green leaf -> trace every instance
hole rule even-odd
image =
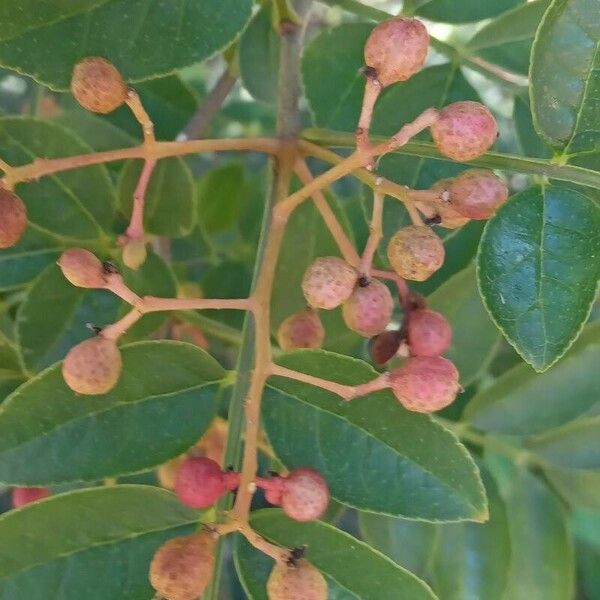
[[[366,544],[331,525],[321,522],[298,523],[285,517],[281,511],[276,509],[269,509],[252,512],[250,522],[253,528],[260,534],[274,543],[290,548],[307,545],[306,558],[330,580],[335,582],[335,592],[342,594],[329,597],[338,598],[364,600],[380,600],[384,598],[406,598],[411,600],[432,599],[437,598],[427,585],[412,574]],[[253,576],[250,568],[257,562],[249,560],[238,550],[236,559],[239,573],[244,580],[247,575]],[[264,584],[259,585],[254,581],[250,595],[253,600],[266,600]],[[268,571],[263,565],[263,573]]]
[[[489,362],[494,351],[499,337],[498,331],[484,307],[478,292],[474,264],[453,276],[437,289],[428,299],[428,304],[432,309],[442,313],[450,322],[453,332],[452,343],[445,356],[453,362],[459,371],[461,384],[466,387],[478,377]]]
[[[253,97],[266,103],[275,104],[277,97],[277,78],[279,66],[279,37],[274,28],[270,8],[265,6],[256,14],[242,35],[239,42],[239,61],[240,75],[244,86]]]
[[[520,4],[524,0],[480,0],[474,3],[458,2],[454,0],[427,0],[424,2],[416,1],[418,6],[416,13],[421,16],[428,19],[450,23],[456,23],[471,22],[491,18]]]
[[[217,390],[216,382],[223,377],[223,370],[209,355],[195,346],[170,341],[136,343],[122,348],[123,370],[119,383],[110,393],[100,396],[81,397],[72,392],[63,381],[60,364],[54,365],[19,388],[0,407],[0,480],[17,485],[46,485],[79,481],[93,481],[149,469],[181,453],[195,443],[208,426],[214,415]]]
[[[539,28],[532,51],[531,78],[531,102],[536,129],[551,145],[570,155],[597,150],[600,140],[600,134],[597,129],[597,91],[600,85],[600,56],[598,49],[600,42],[600,4],[587,0],[553,0]]]
[[[0,335],[0,402],[26,380],[24,376],[16,349],[9,343],[2,339]]]
[[[151,559],[158,547],[170,538],[191,533],[199,519],[199,513],[183,506],[173,494],[150,486],[134,485],[120,485],[112,487],[94,488],[65,493],[5,514],[0,518],[0,536],[3,541],[0,565],[0,597],[7,600],[29,600],[85,598],[89,600],[104,600],[108,598],[135,600],[150,598],[153,592],[148,581],[148,569]]]
[[[183,160],[177,156],[160,160],[153,171],[145,196],[144,219],[144,226],[148,233],[169,237],[182,237],[190,233],[195,223],[195,215],[194,188],[192,174]],[[121,210],[128,218],[131,213],[133,202],[133,196],[143,165],[143,161],[135,160],[127,163],[120,176],[118,187],[118,194]]]
[[[528,366],[521,364],[501,375],[491,386],[480,391],[470,402],[465,413],[465,418],[477,428],[487,431],[512,435],[525,435],[539,433],[561,425],[596,408],[600,386],[600,373],[596,367],[600,362],[600,321],[586,326],[582,334],[559,363],[552,369],[542,375],[533,373]]]
[[[16,190],[27,206],[29,221],[48,232],[73,239],[97,239],[107,235],[103,233],[111,228],[115,211],[115,194],[106,168],[102,164],[63,172],[44,177],[36,181],[18,185]],[[32,118],[4,117],[0,119],[0,157],[11,165],[18,166],[26,164],[37,158],[56,158],[88,153],[92,150],[71,132],[57,124]]]
[[[102,56],[114,63],[128,81],[139,81],[169,74],[175,70],[206,59],[229,44],[244,26],[251,14],[251,0],[205,0],[199,3],[194,0],[182,0],[175,8],[171,3],[155,2],[148,0],[111,0],[86,12],[26,33],[0,44],[0,64],[8,68],[15,69],[56,90],[68,90],[73,66],[85,56]]]
[[[530,157],[550,158],[552,154],[551,150],[545,142],[540,138],[533,125],[533,119],[529,104],[526,100],[519,96],[515,96],[514,102],[513,115],[517,137],[523,154]]]
[[[505,598],[513,600],[569,600],[573,597],[574,577],[574,563],[572,541],[568,532],[564,511],[557,497],[552,494],[545,485],[526,470],[522,470],[513,481],[509,496],[506,500],[511,542],[511,563]]]
[[[263,418],[268,437],[277,456],[288,469],[309,466],[324,474],[335,500],[362,510],[431,521],[481,520],[486,518],[487,510],[485,496],[476,466],[466,450],[451,433],[426,415],[409,412],[402,408],[391,392],[387,390],[348,402],[325,390],[295,381],[278,377],[270,380],[263,402]],[[350,385],[367,382],[377,376],[373,369],[361,361],[322,351],[300,351],[283,356],[278,361],[281,365],[315,376]]]
[[[481,294],[494,321],[521,356],[539,372],[546,370],[562,356],[578,335],[589,314],[600,275],[600,261],[596,260],[600,253],[600,207],[582,193],[565,187],[548,185],[532,187],[510,198],[487,224],[481,242],[478,258],[478,275]]]

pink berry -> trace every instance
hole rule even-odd
[[[442,357],[415,356],[410,358],[400,367],[391,371],[389,375],[392,390],[402,405],[408,410],[417,412],[430,413],[441,409],[453,402],[460,388],[458,381],[459,375],[457,370],[452,362]]]
[[[428,227],[411,225],[401,229],[393,235],[389,242],[387,252],[389,262],[396,273],[406,280],[423,281],[427,279],[442,266],[445,255],[444,245],[439,237]]]
[[[365,337],[371,337],[382,332],[390,321],[392,315],[394,303],[389,289],[382,283],[376,280],[370,280],[366,286],[356,286],[352,294],[343,306],[343,318],[348,328]]]
[[[45,498],[51,495],[50,490],[46,487],[17,487],[12,490],[12,503],[14,508],[18,508],[25,505]]]
[[[446,318],[440,313],[427,309],[419,309],[410,312],[407,322],[407,332],[408,342],[411,354],[415,356],[438,356],[444,353],[448,348],[452,339],[452,330],[450,325]]]
[[[63,252],[57,263],[61,269],[64,276],[71,284],[77,287],[88,288],[104,288],[106,285],[106,275],[101,261],[91,252],[87,250],[79,248],[72,248]]]
[[[469,222],[469,218],[459,213],[451,204],[449,188],[452,179],[442,179],[432,186],[431,191],[438,192],[438,197],[435,201],[426,203],[417,201],[416,206],[426,217],[430,218],[439,217],[439,225],[447,229],[455,229],[461,227]]]
[[[383,22],[376,26],[371,33],[364,48],[364,56],[366,65],[375,70],[377,78],[384,87],[399,81],[405,81],[421,69],[427,54],[429,42],[429,36],[425,27],[420,21],[410,18],[395,18]]]
[[[287,516],[298,521],[309,521],[318,519],[326,512],[329,502],[329,491],[325,479],[317,472],[309,468],[302,468],[292,471],[284,481],[281,499],[281,505]]]
[[[236,489],[239,483],[239,474],[230,472],[223,472],[217,462],[205,457],[190,457],[185,458],[177,473],[175,480],[175,492],[182,503],[193,508],[206,508],[213,505],[219,498],[229,491]]]
[[[305,272],[302,283],[304,295],[309,305],[315,308],[330,309],[335,308],[347,300],[353,291],[357,278],[356,270],[342,259],[337,257],[322,257],[316,259]]]
[[[268,600],[328,600],[328,587],[324,576],[311,564],[303,559],[292,564],[280,563],[275,565],[267,581],[267,592]]]
[[[0,187],[0,249],[8,248],[16,244],[23,234],[27,225],[27,213],[25,205],[19,196],[8,190]]]
[[[326,335],[321,321],[316,311],[310,307],[297,312],[287,317],[280,325],[277,333],[277,337],[279,345],[284,351],[288,351],[305,348],[320,348]]]
[[[457,212],[469,218],[479,220],[486,219],[492,216],[496,211],[508,198],[508,189],[504,182],[492,172],[484,169],[469,169],[460,174],[450,182],[448,189],[451,203]]]
[[[431,127],[433,139],[440,152],[451,159],[462,162],[472,160],[484,154],[493,144],[496,139],[498,132],[496,121],[490,111],[483,105],[477,102],[469,101],[462,101],[448,105],[440,111],[439,118]]]

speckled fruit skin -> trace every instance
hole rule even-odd
[[[125,102],[127,95],[127,86],[120,73],[112,63],[100,57],[88,57],[76,64],[71,78],[71,90],[73,95],[82,107],[90,111],[103,114],[110,113]]]
[[[394,303],[390,292],[384,284],[376,280],[371,280],[366,287],[356,286],[350,298],[343,304],[343,316],[345,323],[348,328],[365,337],[371,337],[382,332],[390,321],[392,315]]]
[[[208,532],[201,532],[195,535],[175,538],[168,541],[159,548],[152,559],[149,576],[152,587],[166,600],[195,600],[202,595],[212,577],[214,562],[214,540]]]
[[[239,476],[235,473],[227,473],[222,471],[217,462],[205,457],[196,457],[190,456],[185,458],[175,477],[175,493],[182,503],[193,508],[206,508],[213,505],[218,499],[228,491],[235,489],[239,482]]]
[[[311,308],[297,312],[287,317],[281,324],[278,329],[277,336],[279,346],[285,351],[306,348],[320,348],[325,338],[325,331],[321,321],[316,311]]]
[[[460,388],[458,381],[459,374],[452,362],[442,357],[424,357],[418,356],[409,358],[402,366],[391,371],[389,375],[392,390],[400,402],[407,410],[425,413],[430,413],[441,409],[453,402]]]
[[[17,508],[42,499],[52,495],[49,489],[45,487],[17,487],[12,490],[12,504],[14,508]]]
[[[483,105],[477,102],[469,101],[462,101],[448,105],[440,111],[439,118],[431,127],[431,134],[436,145],[442,154],[456,161],[464,162],[475,159],[485,153],[495,142],[498,132],[496,121],[490,111]]]
[[[329,502],[329,490],[325,479],[315,470],[308,468],[300,468],[291,472],[287,478],[282,479],[281,505],[286,515],[297,521],[311,521],[320,518],[327,509]]]
[[[452,340],[452,330],[450,325],[446,318],[440,313],[427,309],[418,309],[410,313],[407,322],[407,335],[409,347],[411,354],[415,356],[438,356],[444,353],[448,348]]]
[[[314,566],[305,560],[299,560],[295,565],[277,564],[273,569],[267,582],[267,594],[269,600],[328,600],[328,586],[324,577]]]
[[[117,383],[122,369],[122,359],[115,342],[98,336],[80,343],[71,349],[65,358],[62,368],[63,377],[68,386],[76,393],[87,395],[99,395],[108,393]]]
[[[453,179],[449,178],[440,180],[433,185],[431,189],[439,193],[439,199],[435,202],[427,206],[428,210],[424,212],[429,218],[437,214],[441,219],[439,225],[447,229],[455,229],[463,226],[469,222],[469,218],[461,214],[454,208],[450,202],[450,185]]]
[[[405,81],[421,69],[427,54],[429,42],[429,35],[424,25],[419,20],[408,18],[395,18],[383,22],[376,26],[370,35],[365,45],[364,56],[366,65],[376,71],[377,78],[384,87],[399,81]]]
[[[27,226],[27,213],[25,205],[17,195],[6,189],[0,188],[0,249],[8,248],[16,244],[22,236]]]
[[[390,264],[396,273],[405,279],[416,281],[424,281],[440,268],[444,262],[445,252],[442,240],[428,227],[411,225],[401,229],[393,235],[388,244],[387,253]]]
[[[79,248],[72,248],[63,252],[57,263],[66,279],[73,285],[77,287],[88,288],[104,288],[106,285],[106,279],[102,263],[94,254],[87,250]]]
[[[490,218],[496,211],[508,198],[508,189],[504,182],[492,172],[484,169],[469,169],[460,174],[450,182],[448,189],[451,203],[458,213],[472,219],[481,220]]]
[[[314,308],[333,309],[340,305],[348,299],[352,292],[357,279],[356,270],[342,259],[337,257],[322,257],[316,259],[308,268],[303,276],[302,287],[307,303]]]

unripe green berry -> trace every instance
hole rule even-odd
[[[452,330],[450,324],[442,314],[428,309],[419,309],[410,312],[407,321],[407,325],[406,329],[409,347],[411,354],[415,356],[438,356],[444,353],[450,345],[452,338]]]
[[[388,259],[395,272],[404,279],[419,281],[423,281],[427,279],[442,266],[445,255],[444,246],[441,239],[428,227],[412,225],[402,228],[390,239],[387,250]]]
[[[145,263],[147,256],[146,244],[144,240],[128,240],[123,248],[122,259],[125,266],[133,270],[137,270]]]
[[[484,154],[495,142],[498,132],[496,121],[490,111],[483,105],[477,102],[469,101],[462,101],[448,105],[440,111],[438,120],[431,127],[431,134],[436,145],[442,154],[454,160],[463,162],[472,160]]]
[[[63,252],[57,263],[66,279],[73,285],[77,287],[88,288],[104,288],[106,285],[106,278],[102,262],[91,252],[87,250],[79,248],[72,248]]]
[[[25,205],[19,197],[15,193],[0,187],[0,249],[11,247],[17,243],[25,230],[27,223],[27,213]]]
[[[389,377],[392,390],[402,405],[408,410],[417,412],[430,413],[441,409],[452,403],[460,389],[458,371],[452,362],[442,357],[415,356],[410,358],[400,367],[391,371]]]
[[[321,572],[303,558],[294,564],[276,564],[271,573],[267,582],[267,594],[269,600],[328,600],[328,588],[327,583]]]
[[[179,537],[169,540],[158,549],[151,562],[149,574],[150,583],[157,593],[166,600],[195,600],[202,596],[212,577],[214,565],[214,549],[215,541],[209,532],[201,532],[194,535]]]
[[[296,349],[309,348],[320,348],[323,342],[325,335],[325,331],[316,310],[309,308],[297,312],[287,317],[281,324],[278,329],[277,338],[279,346],[285,351],[291,351]]]
[[[65,382],[75,393],[87,395],[99,395],[108,393],[117,383],[122,369],[122,361],[120,352],[113,340],[105,339],[101,335],[80,343],[71,349],[65,358],[62,367],[62,371]]]
[[[113,64],[103,58],[97,57],[88,57],[76,64],[72,75],[71,90],[74,97],[83,108],[92,112],[105,114],[114,111],[126,101],[128,91],[127,86],[120,73]]]
[[[306,299],[309,305],[315,308],[330,309],[335,308],[347,300],[352,293],[357,277],[356,270],[342,259],[337,257],[322,257],[316,259],[307,269],[303,277],[302,288]]]
[[[429,36],[424,25],[416,19],[399,17],[381,22],[374,28],[366,42],[364,50],[365,65],[375,70],[377,79],[385,87],[396,82],[406,80],[420,70],[426,58],[429,42]]]
[[[457,212],[469,218],[478,220],[487,219],[495,213],[498,207],[508,199],[508,189],[504,182],[492,172],[484,169],[469,169],[460,174],[450,182],[448,189],[450,196],[450,201]]]
[[[394,303],[389,289],[382,283],[376,280],[370,280],[366,286],[357,285],[349,299],[343,304],[343,318],[348,328],[365,337],[371,337],[380,333],[385,329],[391,319]]]

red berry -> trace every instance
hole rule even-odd
[[[452,330],[450,325],[446,318],[440,313],[427,309],[418,309],[409,313],[407,324],[407,334],[408,342],[411,354],[417,356],[437,356],[443,354],[448,348],[452,339]]]
[[[469,169],[460,174],[450,182],[448,189],[452,206],[461,214],[469,218],[480,220],[489,218],[496,212],[497,208],[505,202],[508,197],[508,189],[504,182],[492,172],[484,169]]]
[[[329,491],[325,479],[317,472],[309,468],[301,468],[293,471],[283,480],[284,484],[282,488],[281,505],[287,516],[298,521],[309,521],[318,519],[326,512],[329,502]]]
[[[27,223],[27,213],[25,205],[19,197],[11,191],[0,188],[0,249],[11,247],[17,243],[25,230]]]
[[[267,582],[267,594],[269,600],[328,600],[328,587],[325,578],[312,564],[302,559],[293,564],[280,563],[276,564],[271,573]]]
[[[415,225],[402,228],[392,236],[389,242],[387,251],[388,259],[394,271],[403,278],[416,281],[423,281],[427,279],[442,266],[445,255],[444,245],[439,237],[428,227]]]
[[[460,388],[458,381],[458,372],[452,362],[442,357],[427,357],[418,356],[410,358],[400,367],[391,371],[389,375],[392,390],[400,402],[406,409],[417,412],[430,413],[441,409],[450,404],[455,398]]]
[[[128,94],[127,86],[121,75],[114,65],[103,58],[97,57],[88,57],[76,64],[72,75],[71,86],[72,94],[82,107],[90,111],[98,113],[110,113],[124,103]]]
[[[309,266],[304,275],[302,285],[304,295],[309,305],[315,308],[332,309],[346,301],[353,291],[357,278],[356,270],[342,259],[337,257],[323,257],[317,259]]]
[[[401,332],[396,330],[397,331],[385,331],[373,338],[370,345],[370,353],[373,361],[377,366],[381,366],[388,362],[392,357],[396,355],[402,341],[402,336]]]
[[[429,38],[426,28],[420,21],[410,18],[394,18],[381,23],[374,28],[367,41],[364,50],[365,64],[376,71],[377,78],[384,87],[399,81],[405,81],[421,69],[427,54]]]
[[[439,193],[439,195],[436,201],[430,203],[420,202],[416,203],[417,207],[426,217],[430,218],[439,217],[439,225],[447,229],[455,229],[461,227],[469,222],[469,218],[461,214],[454,208],[450,202],[450,197],[449,186],[453,179],[442,179],[432,186],[431,190]]]
[[[351,296],[343,305],[343,317],[347,327],[365,337],[371,337],[382,332],[390,321],[392,315],[394,303],[389,289],[382,283],[376,280],[371,280],[365,287],[356,286]]]
[[[310,307],[301,311],[295,313],[287,317],[280,325],[277,333],[277,337],[279,345],[284,351],[288,351],[305,348],[320,348],[323,342],[325,335],[325,331],[318,315],[316,311]]]
[[[219,498],[229,491],[236,489],[239,483],[239,477],[238,473],[223,472],[217,462],[205,457],[186,457],[176,474],[175,483],[175,492],[182,503],[193,508],[206,508],[213,505]]]
[[[72,248],[63,252],[57,263],[61,269],[64,276],[74,286],[85,288],[104,288],[106,285],[106,280],[102,262],[91,252],[87,250],[79,248]]]
[[[12,490],[12,503],[14,508],[18,508],[25,505],[45,498],[51,495],[51,493],[49,489],[45,487],[17,487]]]

